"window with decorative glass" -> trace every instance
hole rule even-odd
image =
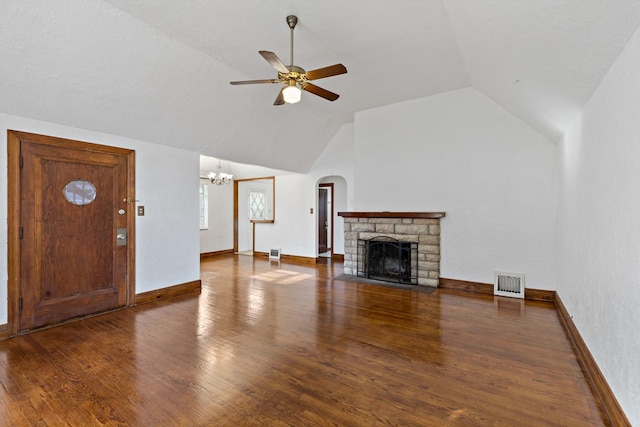
[[[208,229],[208,183],[201,183],[199,187],[200,187],[199,193],[200,207],[200,229],[204,230]]]
[[[266,191],[249,191],[249,208],[250,220],[266,220]]]

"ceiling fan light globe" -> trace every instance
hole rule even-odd
[[[298,87],[294,86],[289,86],[285,88],[284,88],[282,92],[284,100],[286,103],[293,104],[299,102],[301,98],[301,91]]]

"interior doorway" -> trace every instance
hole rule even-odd
[[[245,255],[253,255],[256,249],[255,242],[256,224],[263,223],[273,223],[275,216],[275,177],[271,176],[267,177],[238,179],[234,179],[234,253]]]
[[[333,249],[334,228],[333,225],[334,211],[333,204],[334,196],[334,183],[320,183],[318,189],[318,256],[322,257],[331,258]]]
[[[9,328],[12,335],[75,318],[126,306],[134,300],[134,203],[135,152],[131,150],[8,130],[8,188],[11,209],[8,216],[9,230]]]

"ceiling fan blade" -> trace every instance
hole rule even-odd
[[[268,51],[259,51],[259,53],[265,60],[271,64],[271,66],[279,72],[287,74],[289,73],[289,70],[278,57],[275,53]]]
[[[314,70],[308,71],[305,74],[308,80],[315,80],[333,76],[347,73],[347,70],[345,66],[341,64],[336,64],[334,65]]]
[[[232,85],[237,85],[256,84],[275,83],[279,83],[281,82],[277,79],[261,79],[263,80],[258,80],[238,81],[233,81],[229,83]]]
[[[285,104],[283,92],[284,88],[282,88],[279,92],[279,93],[273,105],[283,105]]]
[[[330,101],[334,101],[339,98],[338,94],[334,93],[315,85],[310,83],[306,83],[301,85],[302,89],[309,92],[326,99]]]

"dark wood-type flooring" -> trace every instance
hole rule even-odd
[[[203,292],[96,316],[0,342],[0,426],[119,425],[152,426],[377,426],[604,426],[602,415],[573,353],[552,304],[532,302],[444,290],[429,294],[330,279],[343,273],[341,264],[307,265],[269,263],[267,259],[228,255],[210,258],[202,262]]]

